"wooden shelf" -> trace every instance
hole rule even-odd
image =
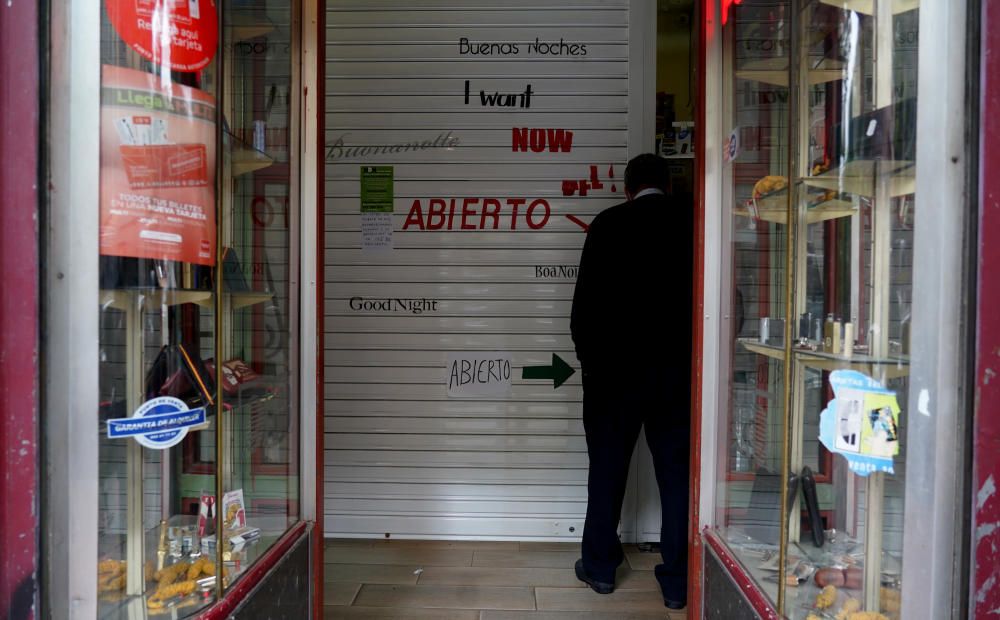
[[[123,311],[128,309],[130,303],[134,301],[137,296],[144,296],[146,307],[159,307],[163,305],[171,306],[189,303],[196,303],[200,305],[211,305],[212,291],[142,288],[133,289],[101,289],[100,294],[100,306],[109,307]]]
[[[789,66],[787,58],[776,58],[774,59],[750,61],[745,63],[734,72],[737,79],[756,81],[786,88],[789,86]],[[813,85],[825,83],[843,79],[844,75],[843,62],[824,59],[819,66],[808,70],[809,85]]]
[[[849,10],[867,15],[874,15],[875,4],[874,0],[820,0],[821,3],[837,7],[845,10]],[[892,14],[896,15],[913,10],[918,9],[920,4],[920,0],[894,0],[892,4]]]
[[[825,371],[831,371],[841,369],[852,369],[877,378],[883,376],[890,379],[909,376],[909,357],[876,358],[856,353],[850,358],[823,351],[813,351],[805,349],[793,349],[793,356],[796,361],[810,368]],[[746,349],[751,352],[781,361],[785,361],[785,352],[783,347],[764,344],[752,339],[738,339],[739,343]]]
[[[871,197],[875,195],[876,185],[879,175],[888,176],[889,196],[896,197],[915,193],[915,162],[903,160],[853,160],[839,168],[830,170],[820,175],[804,177],[800,180],[808,186]]]

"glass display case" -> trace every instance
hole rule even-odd
[[[787,618],[851,618],[850,613],[871,612],[867,618],[898,618],[900,597],[913,247],[918,33],[918,2],[901,0],[747,0],[730,6],[723,25],[723,119],[731,130],[723,173],[724,237],[727,248],[723,292],[732,320],[723,355],[725,410],[715,516],[723,540]]]
[[[299,519],[298,353],[297,198],[295,191],[296,116],[293,93],[294,6],[288,1],[153,3],[104,1],[102,14],[101,50],[100,349],[100,421],[97,582],[100,618],[187,617],[204,609],[236,582],[263,551]]]

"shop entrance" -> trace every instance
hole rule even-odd
[[[342,0],[328,3],[327,29],[325,337],[325,534],[334,537],[554,541],[578,541],[586,508],[587,455],[581,419],[582,387],[568,324],[578,259],[589,221],[600,211],[624,200],[622,177],[629,156],[656,149],[672,158],[672,182],[688,190],[692,184],[690,40],[693,3],[665,2],[660,11],[626,0],[576,2],[573,10],[517,0],[501,11],[479,2],[438,3],[421,11]],[[645,445],[633,463],[634,477],[621,526],[625,540],[655,540],[659,533],[657,493]],[[657,64],[655,49],[672,57]],[[663,274],[650,272],[650,287]]]

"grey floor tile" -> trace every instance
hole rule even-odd
[[[580,541],[568,542],[541,542],[525,541],[519,543],[519,551],[548,551],[571,552],[575,552],[579,554],[581,546]]]
[[[343,564],[331,563],[324,566],[324,581],[329,582],[344,582],[382,584],[416,584],[420,567],[411,565]]]
[[[535,605],[532,589],[527,587],[499,587],[437,586],[373,585],[365,584],[355,599],[355,603],[360,606],[378,607],[419,608],[533,610]]]
[[[350,583],[337,582],[324,584],[323,599],[324,606],[342,606],[351,605],[362,585],[358,582]]]
[[[350,606],[352,607],[325,607],[324,612],[324,620],[480,620],[480,610],[456,610],[434,609],[369,607]]]
[[[515,552],[519,550],[519,543],[515,541],[462,541],[440,540],[428,540],[381,539],[371,541],[374,548],[405,548],[474,551],[480,550],[487,551],[511,551]]]
[[[653,570],[657,564],[661,564],[662,560],[659,552],[644,552],[640,551],[633,545],[626,545],[624,548],[627,560],[633,570]]]
[[[535,588],[538,609],[556,611],[590,611],[632,613],[660,613],[667,616],[661,593],[657,590],[624,590],[616,589],[614,593],[607,595],[600,595],[589,589],[567,588]]]
[[[480,620],[668,620],[684,620],[685,616],[669,614],[664,609],[664,613],[659,612],[639,613],[614,611],[608,612],[573,611],[536,611],[532,612],[490,611],[483,611]]]
[[[629,567],[627,563],[623,563],[616,573],[616,588],[623,590],[648,590],[659,591],[659,585],[652,570],[635,570]]]
[[[384,547],[362,548],[338,548],[334,547],[325,549],[324,557],[325,563],[355,564],[369,564],[431,566],[471,566],[475,551],[469,550],[422,548],[407,547],[403,548]]]
[[[429,567],[421,573],[417,582],[420,585],[457,585],[480,586],[520,586],[535,587],[539,586],[560,587],[586,587],[576,577],[573,569],[557,568],[495,567]]]
[[[324,539],[324,546],[327,548],[341,548],[345,547],[358,548],[371,548],[374,541],[371,539]]]
[[[576,560],[579,556],[576,551],[543,551],[509,552],[478,551],[474,552],[473,566],[494,567],[520,567],[543,568],[565,568],[572,569]]]

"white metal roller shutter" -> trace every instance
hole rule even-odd
[[[556,390],[551,380],[521,379],[522,368],[551,365],[553,353],[579,371],[568,329],[570,306],[585,225],[601,210],[623,200],[622,174],[629,150],[629,0],[574,0],[570,2],[455,0],[331,0],[327,2],[325,312],[325,531],[328,536],[379,536],[461,538],[576,538],[581,534],[586,505],[587,456],[581,418],[580,372]],[[503,396],[448,398],[448,354],[503,351],[512,361],[512,386]],[[393,166],[392,249],[378,253],[363,250],[360,209],[361,166]],[[456,200],[456,215],[431,221],[431,199]],[[571,149],[549,149],[556,130],[572,131]],[[563,181],[591,181],[593,165],[598,176],[584,197]],[[487,102],[495,94],[513,94],[514,107],[493,107]],[[485,42],[489,55],[462,53]],[[515,128],[527,130],[525,143],[515,141]],[[523,198],[515,218],[510,198]],[[461,217],[463,205],[474,215]]]

